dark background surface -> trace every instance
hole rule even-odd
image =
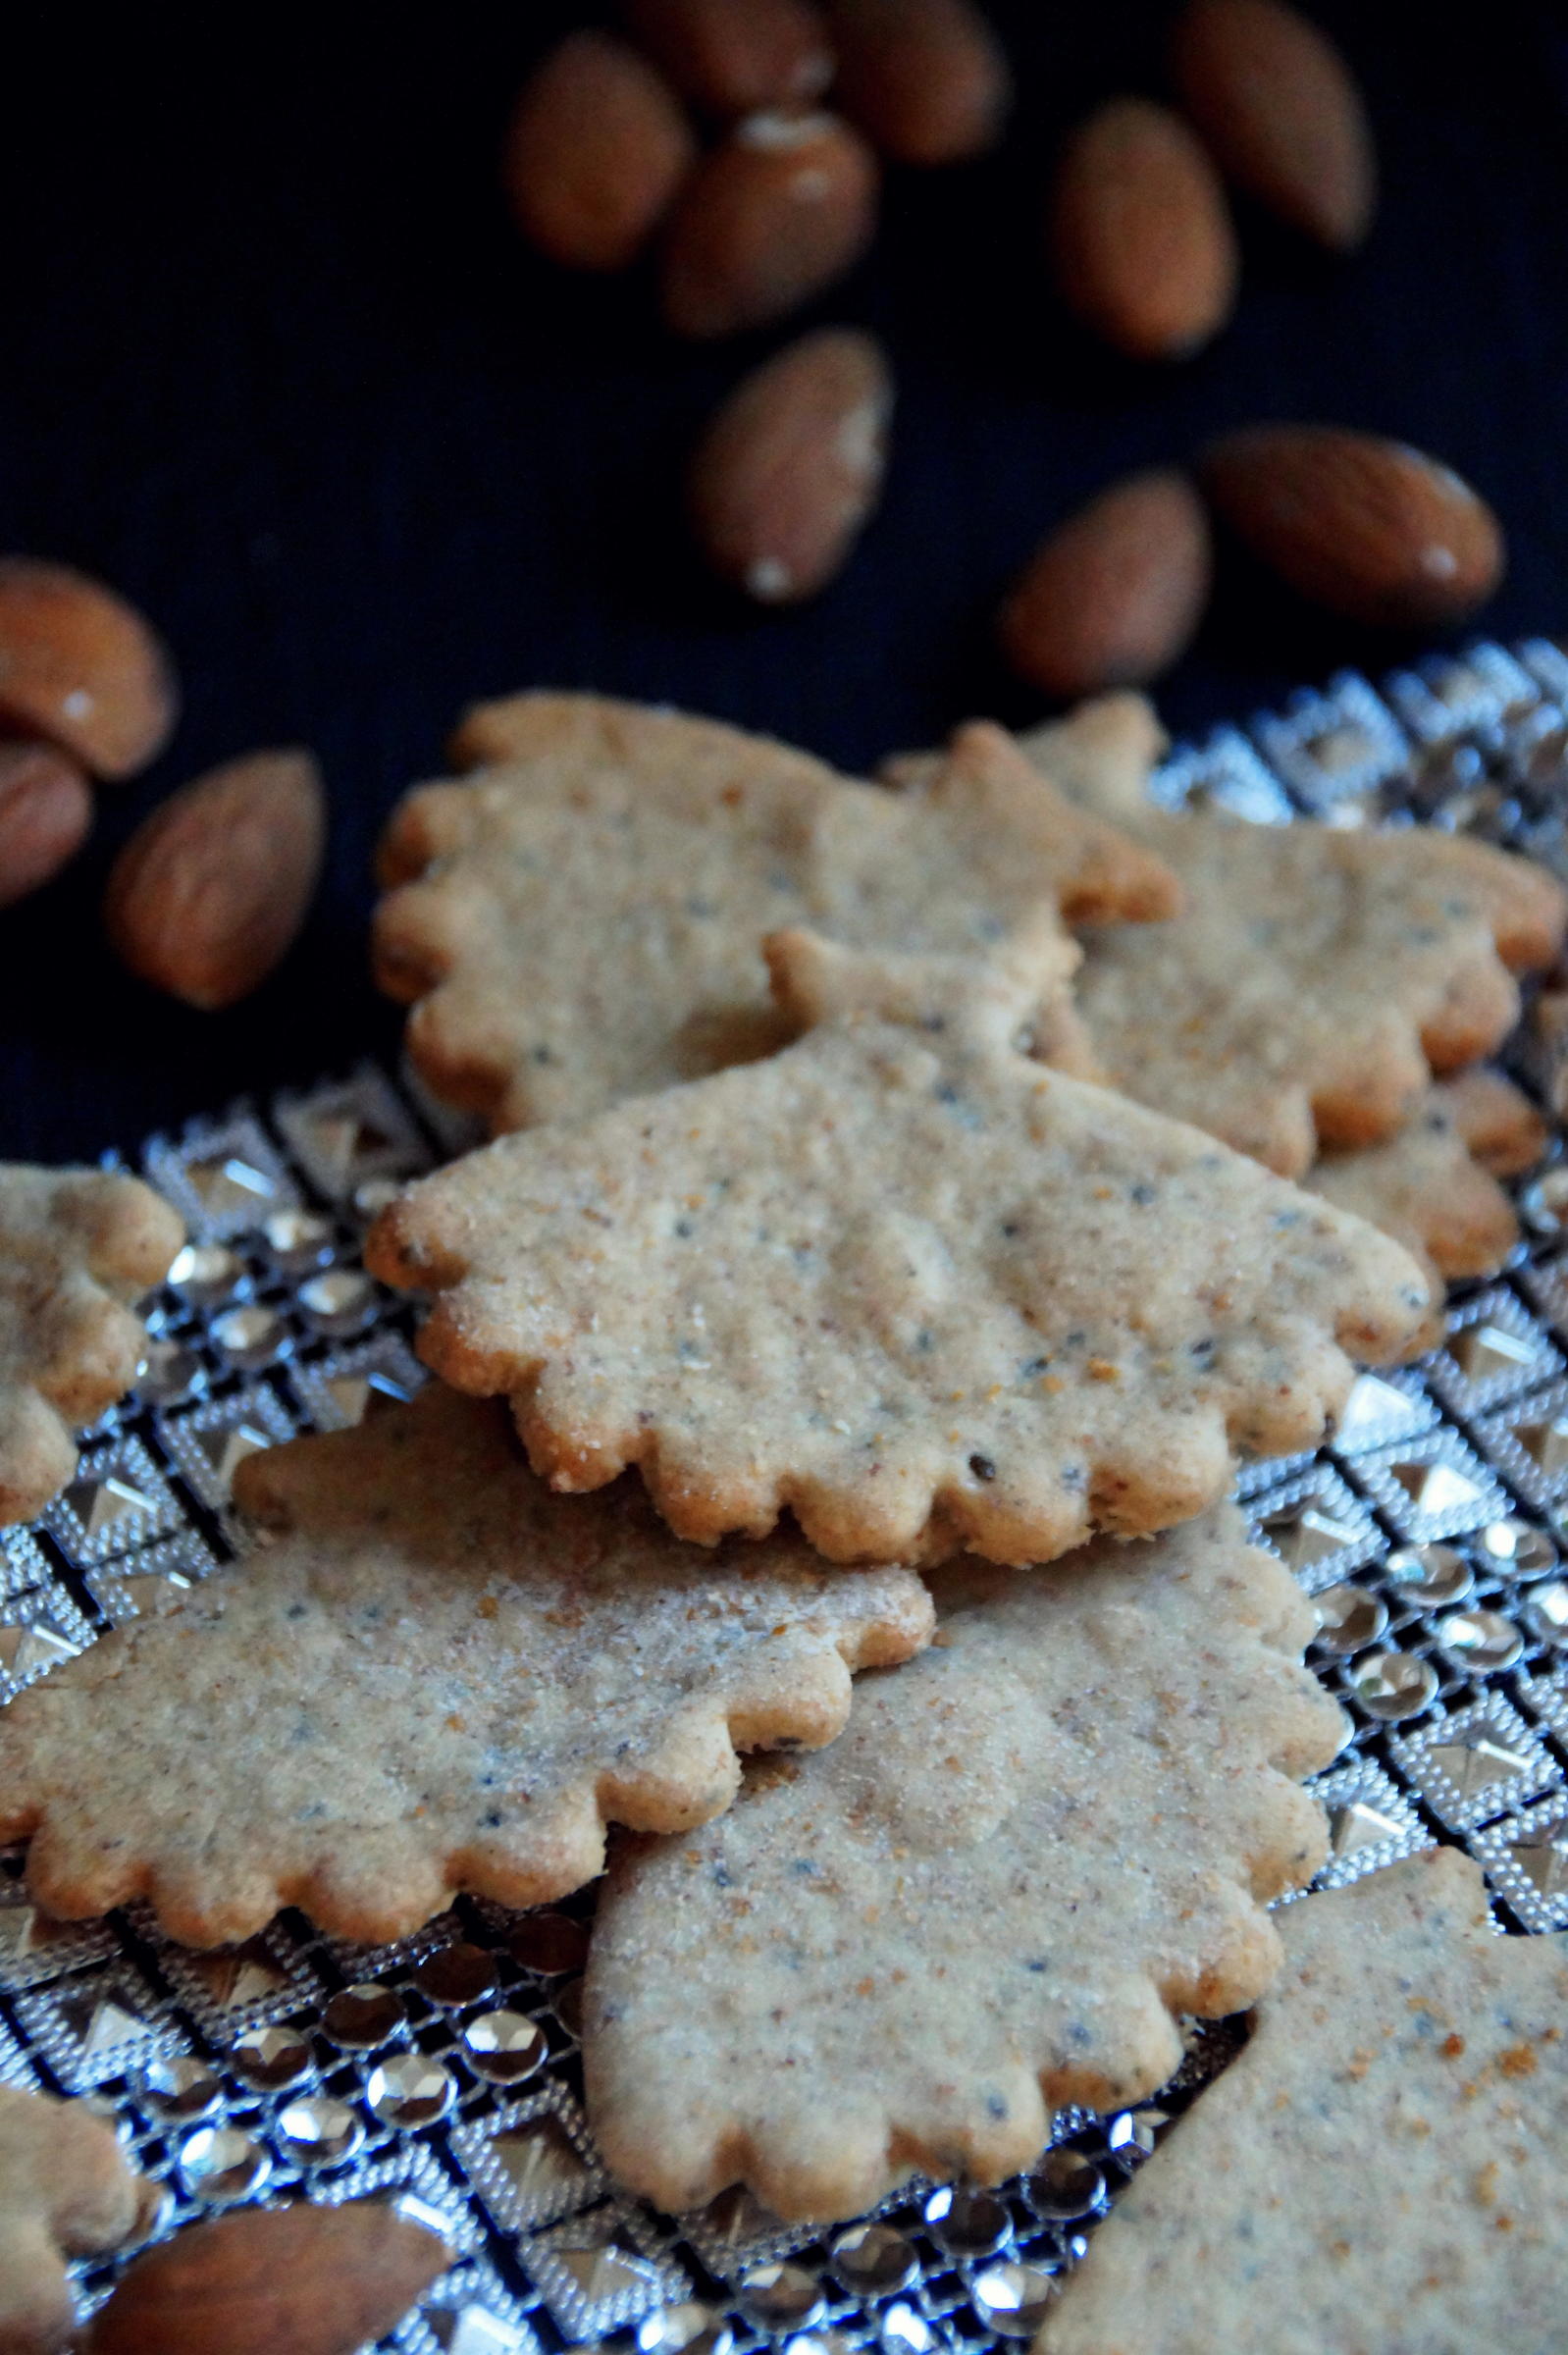
[[[714,349],[676,345],[656,332],[646,282],[567,279],[520,247],[496,192],[496,148],[508,105],[533,55],[583,9],[555,6],[315,23],[226,13],[211,29],[17,8],[0,213],[8,278],[0,366],[0,546],[79,563],[119,583],[166,632],[185,682],[183,726],[157,769],[105,797],[90,853],[49,891],[0,916],[0,1155],[85,1157],[235,1096],[394,1052],[398,1020],[365,977],[370,855],[383,816],[404,784],[440,769],[442,740],[466,701],[545,682],[669,700],[786,735],[853,768],[982,709],[1021,721],[1039,709],[996,665],[988,625],[998,591],[1046,527],[1121,469],[1181,454],[1220,426],[1267,415],[1322,416],[1400,434],[1448,458],[1495,502],[1510,538],[1510,578],[1480,625],[1502,635],[1568,630],[1568,36],[1560,12],[1515,0],[1456,12],[1416,5],[1320,8],[1366,82],[1381,143],[1385,198],[1368,249],[1348,266],[1325,261],[1247,212],[1244,297],[1234,326],[1183,370],[1142,372],[1100,355],[1061,315],[1038,260],[1041,193],[1060,128],[1115,87],[1157,87],[1162,7],[995,4],[1021,81],[1012,137],[998,158],[955,173],[892,175],[873,259],[799,323]],[[722,389],[812,319],[867,322],[889,341],[901,387],[888,497],[846,576],[800,614],[755,614],[708,586],[686,550],[675,502],[682,452]],[[304,938],[277,976],[244,1006],[217,1018],[187,1014],[124,977],[101,945],[96,908],[111,852],[155,799],[214,759],[282,740],[316,748],[334,797],[330,872]],[[1231,563],[1202,642],[1161,695],[1178,732],[1239,715],[1347,662],[1380,669],[1413,650],[1316,619]]]

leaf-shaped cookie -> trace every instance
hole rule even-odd
[[[1203,1127],[1288,1177],[1302,1176],[1319,1150],[1384,1142],[1414,1117],[1429,1078],[1487,1055],[1513,1025],[1520,1005],[1514,975],[1551,963],[1568,921],[1568,892],[1544,869],[1485,844],[1428,827],[1352,831],[1302,821],[1281,828],[1153,809],[1142,788],[1162,739],[1143,699],[1118,695],[1019,740],[1041,770],[1172,865],[1184,886],[1185,912],[1157,927],[1091,932],[1076,993],[1079,1010],[1108,1079],[1144,1103]]]
[[[797,1541],[717,1557],[675,1544],[632,1489],[574,1503],[551,1496],[523,1465],[504,1412],[433,1387],[359,1427],[252,1455],[235,1479],[235,1499],[276,1533],[274,1544],[196,1589],[174,1610],[108,1635],[0,1711],[0,1838],[33,1834],[28,1886],[52,1913],[75,1918],[145,1894],[171,1935],[198,1946],[245,1937],[286,1904],[298,1904],[331,1932],[376,1940],[406,1934],[464,1888],[520,1907],[566,1894],[601,1869],[606,1821],[678,1831],[727,1805],[738,1781],[737,1748],[830,1741],[848,1713],[851,1669],[901,1660],[926,1641],[931,1611],[918,1578],[901,1569],[831,1575]]]
[[[131,1387],[145,1346],[145,1332],[131,1307],[164,1277],[184,1236],[175,1211],[148,1186],[122,1173],[0,1165],[0,1524],[29,1519],[71,1479],[77,1463],[74,1430],[92,1422]]]
[[[1120,2198],[1035,2342],[1043,2355],[1324,2355],[1330,2349],[1430,2355],[1484,2348],[1491,2355],[1544,2355],[1564,2344],[1562,2152],[1568,2143],[1568,1936],[1499,1937],[1491,1930],[1480,1869],[1456,1849],[1428,1851],[1282,1913],[1285,1967],[1261,2005],[1247,2048],[1180,2121]]]
[[[1338,1708],[1299,1664],[1313,1615],[1285,1571],[1248,1544],[1228,1505],[1149,1546],[1102,1543],[1048,1571],[967,1573],[955,1609],[943,1605],[936,1646],[909,1668],[862,1683],[850,1728],[821,1757],[751,1771],[731,1816],[688,1840],[632,1844],[614,1858],[600,1906],[585,1993],[585,2065],[592,2122],[605,2161],[631,2186],[669,2210],[695,2205],[737,2178],[785,2217],[851,2216],[880,2198],[903,2169],[994,2181],[1029,2164],[1046,2138],[1053,2104],[1121,2105],[1158,2087],[1181,2058],[1176,2014],[1222,2015],[1256,1998],[1279,1964],[1279,1943],[1264,1903],[1308,1878],[1325,1852],[1322,1812],[1293,1780],[1328,1761],[1343,1737]]]
[[[558,1489],[591,1490],[635,1462],[674,1529],[706,1542],[737,1529],[763,1535],[787,1505],[829,1559],[894,1560],[965,1547],[1015,1563],[1053,1558],[1098,1528],[1141,1533],[1190,1517],[1226,1491],[1234,1447],[1265,1454],[1313,1446],[1350,1385],[1350,1363],[1397,1358],[1422,1323],[1428,1289],[1403,1250],[1193,1130],[1030,1059],[1012,1043],[1023,1006],[1040,988],[1027,972],[966,985],[930,961],[862,960],[807,935],[783,935],[770,945],[791,1019],[818,1025],[775,1058],[605,1111],[591,1121],[504,1137],[411,1188],[373,1230],[366,1260],[387,1281],[442,1292],[419,1344],[429,1363],[460,1388],[512,1394],[532,1462]]]
[[[618,1098],[701,1075],[773,1049],[783,1036],[758,945],[771,928],[803,923],[855,947],[982,958],[1045,920],[1163,916],[1176,905],[1176,887],[1160,863],[1047,785],[997,728],[966,729],[920,790],[904,796],[845,779],[808,756],[719,723],[590,696],[535,693],[473,714],[460,742],[492,764],[470,779],[419,788],[399,805],[381,847],[382,901],[375,924],[377,974],[393,997],[416,1001],[407,1043],[421,1073],[440,1096],[486,1115],[497,1131],[595,1111]]]
[[[75,2310],[65,2260],[110,2250],[149,2224],[160,2199],[156,2187],[135,2173],[121,2151],[112,2125],[79,2103],[66,2103],[12,2087],[0,2086],[0,2346],[10,2355],[52,2355],[72,2337]]]

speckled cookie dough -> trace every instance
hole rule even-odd
[[[1247,1544],[1228,1505],[1151,1545],[1099,1544],[1049,1570],[939,1572],[936,1646],[909,1668],[862,1683],[849,1730],[821,1756],[751,1770],[731,1816],[689,1840],[632,1844],[613,1859],[599,1912],[585,1993],[585,2070],[598,2147],[622,2180],[665,2209],[692,2207],[737,2179],[785,2217],[848,2217],[878,2200],[904,2170],[992,2181],[1029,2165],[1047,2138],[1053,2105],[1117,2106],[1157,2088],[1181,2058],[1176,2014],[1222,2015],[1255,1999],[1280,1962],[1266,1901],[1306,1881],[1325,1852],[1322,1812],[1295,1782],[1333,1756],[1344,1730],[1336,1706],[1299,1664],[1313,1615],[1284,1570]]]
[[[1555,2355],[1565,2342],[1563,2150],[1568,2146],[1568,1937],[1503,1938],[1491,1934],[1481,1871],[1458,1850],[1433,1850],[1282,1913],[1285,1967],[1261,2006],[1248,2048],[1176,2125],[1124,2193],[1035,2341],[1040,2355]]]
[[[920,792],[903,795],[845,779],[807,755],[712,721],[590,696],[533,693],[472,715],[463,748],[493,764],[467,780],[422,787],[403,800],[381,846],[384,899],[375,921],[377,975],[391,995],[414,1003],[407,1043],[421,1074],[438,1095],[486,1116],[497,1132],[575,1115],[768,1053],[785,1040],[759,948],[771,928],[804,923],[855,947],[983,959],[1048,917],[1080,920],[1166,916],[1177,905],[1177,888],[1159,861],[1048,786],[998,728],[963,729]]]
[[[74,2337],[75,2306],[65,2260],[114,2249],[149,2226],[160,2200],[157,2187],[136,2173],[123,2155],[112,2124],[78,2102],[68,2103],[13,2087],[0,2086],[0,2347],[9,2355],[53,2355]]]
[[[930,1599],[908,1570],[830,1574],[796,1541],[714,1556],[674,1544],[634,1488],[570,1504],[549,1494],[522,1463],[504,1410],[430,1387],[416,1401],[346,1431],[251,1455],[235,1475],[235,1500],[274,1534],[272,1544],[196,1588],[173,1610],[107,1635],[0,1712],[0,1838],[33,1835],[27,1883],[46,1910],[72,1919],[145,1895],[171,1936],[196,1946],[243,1938],[290,1903],[335,1934],[375,1941],[407,1934],[463,1889],[523,1907],[567,1894],[601,1869],[606,1821],[679,1832],[728,1805],[739,1780],[738,1749],[828,1742],[845,1722],[853,1669],[901,1661],[928,1639]]]
[[[175,1211],[152,1189],[129,1176],[86,1169],[52,1170],[22,1165],[0,1165],[0,1524],[30,1520],[73,1476],[78,1462],[74,1431],[94,1421],[133,1385],[147,1336],[131,1306],[162,1280],[184,1238]]]
[[[430,1365],[462,1389],[511,1394],[534,1467],[560,1490],[592,1490],[635,1462],[671,1527],[698,1540],[768,1532],[786,1506],[828,1559],[903,1560],[967,1548],[1006,1562],[1048,1561],[1100,1529],[1144,1533],[1195,1515],[1228,1487],[1234,1449],[1271,1454],[1315,1446],[1360,1363],[1388,1363],[1410,1346],[1428,1310],[1428,1286],[1404,1250],[1196,1131],[1033,1061],[1014,1044],[1021,1009],[1039,992],[1038,969],[978,984],[920,960],[899,968],[796,933],[770,944],[783,1005],[810,1033],[776,1058],[549,1130],[505,1137],[416,1185],[377,1223],[366,1261],[384,1281],[441,1293],[419,1344]]]

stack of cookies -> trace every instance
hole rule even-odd
[[[34,1895],[69,1917],[143,1896],[174,1936],[201,1945],[244,1937],[285,1904],[354,1939],[403,1935],[465,1889],[519,1907],[560,1897],[605,1871],[584,2006],[587,2095],[605,2160],[639,2193],[680,2211],[740,2180],[784,2217],[854,2216],[910,2172],[996,2180],[1033,2161],[1059,2104],[1120,2105],[1156,2089],[1180,2057],[1179,2021],[1255,2004],[1285,1961],[1269,1902],[1307,1883],[1324,1856],[1322,1810],[1300,1787],[1340,1746],[1339,1712],[1302,1664],[1312,1609],[1227,1501],[1239,1459],[1315,1447],[1362,1367],[1396,1364],[1427,1344],[1443,1276],[1496,1267],[1515,1238],[1497,1175],[1534,1155],[1535,1110],[1483,1063],[1517,1016],[1518,978],[1558,954],[1568,899],[1549,875],[1477,842],[1429,832],[1253,827],[1149,801],[1159,731],[1137,699],[1116,697],[1019,742],[981,722],[870,785],[723,725],[582,696],[530,694],[471,713],[455,743],[464,776],[408,795],[386,836],[375,955],[428,1087],[491,1123],[495,1140],[408,1189],[371,1233],[372,1272],[434,1301],[419,1345],[440,1381],[353,1429],[249,1457],[235,1495],[272,1541],[240,1567],[69,1662],[0,1716],[0,1837],[30,1836]],[[213,1782],[211,1722],[244,1725],[243,1767]]]

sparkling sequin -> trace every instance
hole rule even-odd
[[[1022,2338],[1032,2336],[1042,2323],[1057,2286],[1053,2276],[1036,2267],[1009,2262],[988,2269],[975,2277],[971,2292],[972,2305],[981,2322],[1006,2336]]]
[[[548,2056],[548,2040],[537,2024],[523,2015],[503,2009],[482,2015],[467,2024],[463,2032],[464,2049],[477,2073],[496,2083],[518,2083],[538,2072]]]
[[[761,2329],[773,2331],[805,2329],[822,2313],[823,2298],[815,2278],[800,2265],[783,2262],[753,2267],[740,2276],[739,2302],[746,2315]]]
[[[414,1974],[415,1985],[429,2001],[443,2008],[458,2008],[481,2000],[495,1989],[497,1974],[496,1959],[487,1949],[462,1942],[436,1951],[420,1963]]]
[[[1420,1606],[1445,1605],[1459,1601],[1469,1594],[1475,1581],[1471,1565],[1453,1548],[1438,1543],[1422,1546],[1396,1549],[1388,1554],[1384,1567],[1386,1577],[1397,1585],[1402,1598]]]
[[[223,2093],[222,2078],[204,2062],[190,2055],[171,2055],[154,2060],[140,2073],[139,2080],[142,2096],[148,2107],[166,2119],[184,2120],[203,2116],[217,2105]]]
[[[1372,1715],[1393,1723],[1417,1714],[1431,1701],[1438,1688],[1438,1677],[1428,1661],[1407,1654],[1384,1651],[1367,1655],[1353,1666],[1350,1677],[1359,1702]]]
[[[1105,2178],[1100,2169],[1083,2154],[1065,2146],[1047,2152],[1027,2179],[1028,2196],[1037,2213],[1052,2220],[1068,2220],[1089,2213],[1105,2199]]]
[[[1445,1649],[1482,1671],[1492,1672],[1508,1667],[1520,1657],[1524,1648],[1523,1636],[1513,1622],[1492,1610],[1475,1608],[1453,1613],[1441,1621],[1437,1633]]]
[[[1375,1642],[1386,1630],[1388,1615],[1386,1605],[1375,1595],[1354,1586],[1338,1584],[1314,1598],[1318,1619],[1318,1641],[1325,1648],[1344,1654],[1358,1650]]]
[[[249,2029],[235,2039],[231,2051],[233,2067],[247,2082],[262,2090],[275,2091],[296,2084],[312,2070],[312,2053],[308,2038],[296,2029],[279,2026],[265,2026]]]
[[[976,2188],[946,2186],[931,2194],[924,2207],[923,2219],[940,2246],[953,2257],[975,2258],[992,2255],[1008,2235],[1011,2221],[1006,2202],[993,2192]]]
[[[1523,1607],[1523,1616],[1532,1634],[1540,1641],[1555,1647],[1568,1648],[1568,1583],[1555,1581],[1534,1589]]]
[[[225,2205],[247,2198],[262,2187],[270,2172],[270,2162],[264,2148],[235,2126],[205,2126],[188,2137],[180,2150],[179,2165],[180,2177],[190,2196],[207,2205]]]
[[[355,2154],[363,2143],[364,2129],[353,2111],[343,2102],[321,2094],[294,2100],[278,2114],[277,2132],[284,2157],[301,2168],[334,2166]]]
[[[360,1982],[347,1987],[332,1998],[323,2015],[323,2026],[328,2036],[339,2045],[352,2049],[369,2049],[384,2043],[401,2026],[404,2015],[402,2002],[395,1992],[375,1982]]]
[[[834,2270],[847,2288],[865,2297],[882,2296],[908,2285],[917,2269],[917,2255],[909,2240],[892,2226],[877,2223],[853,2227],[835,2237],[829,2252]]]
[[[380,2065],[370,2073],[365,2094],[371,2111],[386,2124],[409,2130],[430,2125],[440,2120],[450,2106],[455,2091],[449,2073],[440,2062],[423,2054],[408,2054]]]
[[[734,2334],[718,2310],[698,2301],[685,2301],[655,2310],[638,2325],[635,2340],[642,2355],[730,2355]]]

